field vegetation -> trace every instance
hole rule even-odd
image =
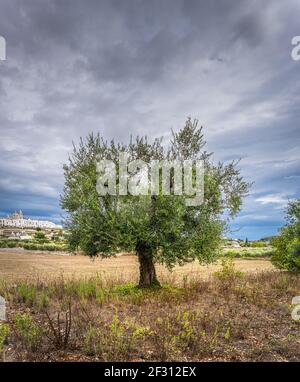
[[[232,248],[224,247],[222,251],[223,256],[235,258],[263,258],[272,256],[274,254],[274,250],[272,246],[265,246],[261,247],[250,247]]]
[[[300,323],[291,319],[292,298],[299,293],[300,281],[298,276],[285,272],[272,271],[249,274],[236,270],[231,259],[223,259],[221,268],[208,279],[183,277],[178,284],[171,283],[160,275],[162,286],[154,288],[140,288],[136,286],[136,279],[125,283],[120,280],[104,280],[99,276],[77,279],[66,279],[62,277],[46,280],[35,279],[13,282],[1,281],[0,286],[0,294],[4,296],[8,302],[8,322],[0,325],[0,350],[5,360],[50,361],[80,361],[84,360],[97,361],[210,361],[214,360],[265,361],[300,361]]]
[[[48,239],[42,240],[34,240],[6,239],[0,239],[0,248],[22,248],[26,250],[37,251],[67,251],[67,244],[62,241],[46,240]]]

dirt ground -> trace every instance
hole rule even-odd
[[[132,255],[118,255],[112,258],[106,259],[97,258],[93,260],[83,255],[71,255],[63,253],[42,253],[30,252],[19,249],[11,249],[7,250],[0,250],[0,279],[13,280],[18,280],[26,278],[37,277],[43,278],[56,277],[62,274],[65,277],[89,277],[98,275],[105,279],[112,279],[116,281],[136,281],[138,277],[138,265],[136,257]],[[162,266],[157,264],[157,272],[159,277],[162,281],[171,282],[181,281],[185,277],[207,277],[221,267],[217,264],[206,266],[201,266],[196,261],[182,266],[176,266],[172,273]],[[269,260],[265,259],[235,259],[235,268],[240,271],[249,272],[267,271],[274,269]]]

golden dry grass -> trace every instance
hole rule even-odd
[[[85,256],[54,253],[45,253],[27,252],[20,250],[0,250],[0,277],[9,280],[17,280],[34,277],[45,278],[54,278],[62,274],[67,278],[72,277],[78,278],[87,277],[98,275],[105,279],[124,281],[136,281],[138,278],[138,267],[137,258],[132,255],[125,255],[107,259],[103,259],[97,258],[93,260]],[[219,264],[204,266],[199,265],[196,261],[180,267],[177,265],[171,273],[163,266],[157,265],[158,278],[171,282],[181,281],[186,276],[194,278],[203,277],[204,279],[220,268]],[[268,259],[253,259],[249,260],[241,259],[234,259],[236,269],[245,272],[255,272],[273,270],[274,268]]]

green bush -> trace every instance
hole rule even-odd
[[[30,315],[26,314],[17,314],[14,318],[13,322],[15,326],[16,332],[26,348],[30,348],[32,350],[36,350],[38,344],[40,340],[42,332],[41,328],[36,325],[33,321]]]
[[[18,242],[12,240],[8,240],[7,245],[8,248],[14,248],[19,246],[18,243]]]
[[[286,226],[282,228],[279,236],[273,238],[272,243],[275,248],[275,253],[271,260],[274,265],[280,269],[285,269],[292,272],[300,273],[300,198],[288,204],[286,220],[288,222]]]
[[[44,250],[51,251],[56,251],[59,247],[57,245],[53,244],[45,244],[43,247]]]
[[[44,240],[40,239],[41,240],[24,240],[26,241],[20,240],[11,240],[4,239],[0,240],[0,248],[11,248],[20,247],[25,249],[26,250],[52,251],[66,251],[67,249],[66,244],[63,242],[56,242]],[[36,233],[40,233],[42,232],[38,232]]]
[[[23,248],[27,250],[31,250],[48,251],[64,251],[66,250],[66,246],[64,244],[48,243],[50,244],[44,243],[34,243],[30,242],[32,243],[25,243],[23,244]]]
[[[233,259],[229,258],[228,259],[224,258],[222,259],[221,260],[221,266],[222,266],[221,270],[214,272],[214,276],[222,282],[230,282],[242,277],[244,275],[243,272],[239,271],[236,270],[234,264]]]
[[[267,246],[266,243],[258,241],[254,241],[250,243],[250,246],[254,248],[263,248]]]
[[[300,272],[300,242],[299,238],[293,238],[290,233],[288,229],[283,229],[281,235],[273,239],[273,244],[276,249],[275,254],[270,258],[273,264],[280,269],[285,269],[292,272]]]
[[[8,244],[7,240],[0,240],[0,248],[7,248],[8,246]]]
[[[35,239],[40,241],[44,241],[46,240],[46,236],[44,232],[40,231],[37,231],[34,236]]]
[[[241,257],[241,255],[240,251],[233,250],[229,249],[230,250],[226,250],[224,253],[224,256],[228,257],[235,258]]]
[[[242,247],[244,248],[225,249],[224,251],[224,255],[225,257],[234,258],[242,258],[242,257],[246,258],[250,257],[251,258],[268,257],[273,255],[274,251],[271,247],[256,248],[250,247]]]
[[[0,353],[2,353],[4,349],[4,345],[10,332],[10,329],[8,324],[0,323]]]

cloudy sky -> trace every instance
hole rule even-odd
[[[74,141],[92,131],[100,131],[104,137],[126,140],[129,134],[146,134],[151,137],[162,136],[168,139],[170,128],[176,129],[182,126],[187,116],[198,118],[204,129],[208,150],[213,151],[215,160],[229,161],[241,157],[240,167],[247,180],[255,182],[240,214],[232,225],[232,236],[252,239],[274,234],[283,223],[284,208],[288,200],[300,196],[300,62],[291,59],[291,38],[300,34],[300,0],[247,0],[243,1],[227,0],[126,0],[0,0],[0,35],[6,38],[7,60],[0,62],[0,216],[21,208],[27,216],[60,221],[63,213],[59,206],[59,195],[63,186],[62,166]]]

